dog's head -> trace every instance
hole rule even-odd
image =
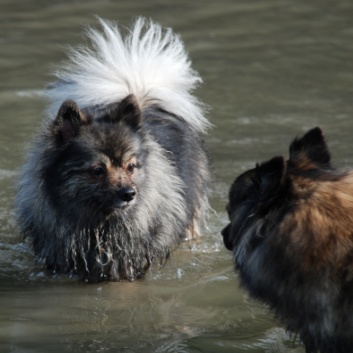
[[[69,213],[68,217],[78,216],[86,221],[95,220],[100,216],[105,217],[113,212],[123,212],[131,207],[136,201],[144,176],[143,166],[146,152],[143,147],[143,135],[141,131],[141,113],[135,98],[132,94],[118,104],[98,116],[94,111],[83,112],[72,100],[64,102],[50,128],[48,137],[51,147],[48,151],[43,169],[45,184],[48,192],[57,208],[60,207],[60,212]]]
[[[251,169],[240,175],[233,183],[230,189],[227,210],[230,222],[222,231],[225,246],[230,250],[236,251],[239,245],[244,248],[237,252],[238,256],[236,260],[238,267],[241,267],[245,253],[254,248],[273,227],[277,226],[283,216],[290,210],[292,201],[295,196],[294,186],[297,176],[311,179],[320,175],[322,171],[330,169],[330,155],[321,129],[315,128],[306,133],[303,137],[297,138],[290,144],[290,159],[286,161],[284,157],[278,156]]]
[[[242,236],[247,232],[248,228],[265,218],[269,213],[280,195],[285,185],[286,167],[286,162],[283,157],[275,157],[270,160],[259,165],[254,168],[247,171],[238,177],[232,185],[229,194],[229,202],[227,206],[227,210],[230,220],[230,224],[223,229],[222,233],[225,246],[230,250],[234,249]]]

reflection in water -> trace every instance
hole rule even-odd
[[[327,134],[337,166],[353,165],[351,134],[352,130],[353,56],[352,3],[341,1],[308,2],[303,0],[207,1],[150,1],[139,4],[130,1],[110,2],[83,1],[67,2],[10,1],[0,0],[0,76],[1,123],[0,128],[0,282],[1,295],[0,314],[0,352],[7,352],[186,352],[190,353],[203,352],[303,352],[301,345],[289,337],[262,305],[249,300],[239,287],[230,254],[224,249],[219,232],[226,222],[225,207],[229,185],[236,175],[260,161],[279,154],[287,154],[287,146],[295,135],[319,124]],[[186,245],[162,268],[154,268],[143,281],[87,285],[68,279],[50,279],[41,274],[25,246],[20,246],[12,210],[16,176],[25,147],[40,123],[45,104],[42,95],[44,85],[53,79],[48,75],[64,57],[64,45],[81,43],[82,26],[97,24],[94,13],[128,26],[136,15],[150,17],[180,33],[195,67],[204,79],[204,85],[199,91],[201,97],[210,107],[210,119],[215,126],[206,139],[214,162],[216,175],[211,203],[216,213],[212,213],[206,236],[190,248]]]

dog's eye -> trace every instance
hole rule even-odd
[[[136,167],[137,166],[133,163],[129,163],[127,167],[127,171],[132,174],[134,171]]]
[[[105,169],[101,166],[96,166],[92,168],[91,172],[92,176],[97,178],[103,176],[105,173]]]

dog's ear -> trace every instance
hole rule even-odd
[[[331,157],[326,142],[324,135],[322,131],[318,126],[308,131],[303,137],[295,139],[290,146],[289,153],[290,151],[290,157],[289,162],[298,168],[308,170],[308,169],[321,168],[328,169],[331,167],[330,162]]]
[[[261,194],[271,195],[273,193],[277,191],[280,186],[284,183],[286,176],[286,162],[283,156],[277,156],[268,161],[261,164],[256,167],[256,175],[258,183],[258,187]]]
[[[134,130],[139,130],[141,126],[142,117],[140,107],[134,94],[130,94],[119,103],[114,113],[112,112],[110,116],[112,120],[117,119],[117,121],[123,121]]]
[[[55,136],[58,142],[65,142],[71,140],[75,137],[79,135],[79,132],[82,126],[88,123],[88,120],[84,113],[82,112],[74,101],[70,100],[66,100],[62,105],[51,127],[51,132],[53,136]]]

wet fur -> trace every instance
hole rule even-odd
[[[333,168],[330,163],[330,154],[321,130],[316,128],[306,133],[302,138],[295,139],[290,147],[290,157],[287,161],[282,157],[276,157],[240,175],[234,182],[230,190],[227,208],[231,222],[222,232],[226,247],[234,252],[236,267],[239,271],[242,284],[254,298],[260,299],[269,305],[290,331],[299,333],[308,353],[347,353],[353,351],[353,238],[353,171]]]
[[[54,118],[46,119],[42,130],[32,144],[20,176],[16,207],[20,231],[32,244],[36,257],[52,273],[66,273],[90,280],[113,280],[138,278],[144,274],[152,262],[165,260],[181,241],[198,236],[200,224],[207,209],[207,188],[210,175],[208,155],[201,136],[207,125],[200,103],[189,92],[200,78],[191,69],[179,38],[169,30],[164,33],[157,24],[138,19],[129,35],[123,40],[118,30],[113,24],[102,21],[104,36],[91,29],[90,35],[98,52],[81,48],[72,59],[70,70],[58,72],[59,81],[49,89],[48,95],[54,103],[49,111],[54,112],[58,100],[65,99]],[[113,67],[104,67],[113,73],[104,77],[101,65],[89,66],[90,61],[99,60],[107,66],[114,64],[105,56],[110,45],[114,54],[118,42],[122,58],[117,56],[114,65],[121,60],[134,59],[134,63],[121,72]],[[146,80],[151,71],[136,70],[145,66],[144,60],[155,68],[162,70],[164,62],[171,64],[177,59],[174,66],[184,72],[184,80],[175,81],[170,66],[167,72],[158,72],[160,78],[155,82]],[[102,97],[98,85],[95,91],[89,91],[90,77],[109,89],[109,95]],[[157,83],[169,91],[168,100],[158,94]],[[174,97],[185,103],[182,109],[175,109]],[[189,105],[189,116],[178,115]],[[144,49],[150,50],[141,57],[134,57]]]

